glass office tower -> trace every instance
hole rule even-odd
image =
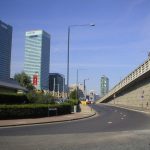
[[[12,37],[12,27],[9,25],[5,23],[0,20],[0,79],[6,79],[6,80],[10,78],[10,73],[11,57],[11,53]]]
[[[101,89],[100,94],[101,92],[101,97],[102,97],[108,93],[109,89],[109,81],[108,77],[107,77],[103,75],[101,78],[100,89]]]
[[[34,83],[34,78],[36,74],[37,80],[37,85],[35,82],[35,87],[40,90],[48,90],[49,88],[49,72],[50,54],[50,35],[44,31],[42,30],[34,30],[36,31],[32,31],[26,32],[25,39],[25,59],[24,68],[24,72],[30,76],[33,83]]]

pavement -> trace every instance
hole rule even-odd
[[[41,125],[34,125],[36,126],[28,125],[16,127],[6,127],[0,128],[0,149],[3,150],[150,150],[150,115],[145,114],[116,107],[100,104],[96,105],[92,105],[93,109],[97,112],[97,115],[88,119],[85,119],[77,121],[72,121],[60,123],[53,123]]]
[[[81,109],[81,112],[78,112],[65,115],[56,116],[46,117],[38,118],[22,119],[18,119],[4,120],[0,120],[0,127],[16,126],[25,125],[39,124],[50,123],[60,122],[69,121],[77,120],[91,117],[95,115],[96,113],[92,108],[87,105],[80,105]]]

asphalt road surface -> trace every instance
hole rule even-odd
[[[95,150],[150,150],[150,115],[142,113],[115,107],[111,106],[103,105],[92,105],[93,109],[97,110],[97,115],[91,118],[87,119],[69,122],[48,124],[27,126],[0,128],[0,150],[61,150],[86,150],[90,149]]]

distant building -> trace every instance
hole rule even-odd
[[[70,85],[69,89],[70,87],[70,91],[75,91],[73,90],[77,89],[77,84],[74,84]],[[78,85],[78,89],[80,89],[84,94],[84,85],[80,83]]]
[[[108,93],[109,89],[109,81],[108,77],[107,77],[103,75],[101,78],[100,85],[100,89],[101,97],[102,97]]]
[[[84,98],[84,85],[80,83],[78,85],[78,98]],[[71,92],[77,89],[77,84],[73,84],[69,87],[70,91]]]
[[[89,100],[91,101],[95,101],[96,97],[95,91],[93,90],[91,90],[89,94]]]
[[[65,80],[64,75],[57,73],[50,73],[49,76],[49,90],[52,91],[59,92],[57,91],[61,92],[65,91]]]
[[[36,31],[32,31],[26,32],[25,37],[25,57],[24,68],[24,72],[30,76],[32,81],[33,82],[35,87],[40,90],[48,90],[49,88],[49,72],[50,54],[50,35],[44,31],[42,30],[34,30]]]
[[[10,78],[10,74],[11,58],[11,54],[12,38],[12,26],[9,25],[5,23],[0,20],[0,77],[1,81],[2,79],[6,79],[5,80]]]
[[[84,93],[84,85],[81,83],[79,83],[78,86],[80,90]]]

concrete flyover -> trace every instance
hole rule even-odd
[[[108,103],[124,105],[129,106],[141,107],[146,108],[150,108],[150,58],[138,67],[121,81],[114,87],[103,97],[99,100],[98,99],[97,103]]]

